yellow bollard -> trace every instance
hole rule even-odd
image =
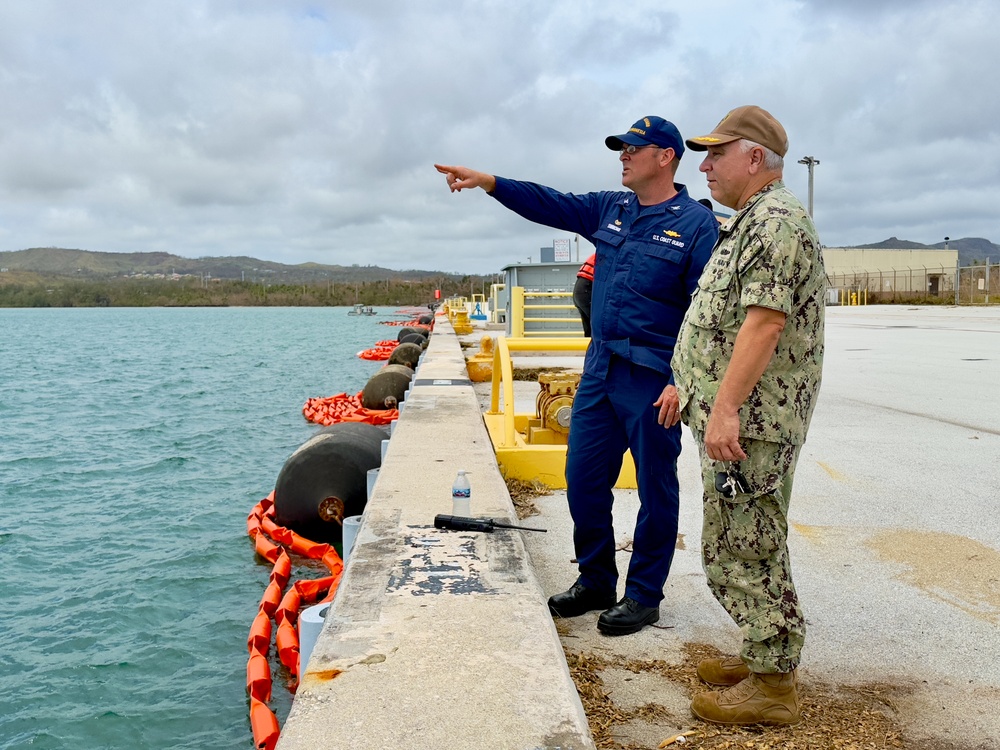
[[[454,330],[457,335],[462,335],[471,334],[473,331],[473,327],[469,318],[469,313],[465,310],[458,310],[454,312],[453,326]]]
[[[480,350],[467,360],[467,368],[470,380],[473,382],[486,382],[492,380],[492,367],[494,355],[494,342],[491,336],[486,335],[482,337],[480,344]]]

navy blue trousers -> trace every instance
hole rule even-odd
[[[606,380],[584,373],[575,397],[568,443],[566,470],[568,504],[574,524],[574,543],[580,573],[579,580],[588,589],[616,592],[618,579],[612,512],[614,487],[627,449],[631,449],[635,464],[640,504],[633,539],[633,549],[626,580],[625,595],[645,606],[658,606],[674,553],[678,527],[679,495],[676,465],[681,448],[681,425],[666,429],[656,422],[658,408],[652,406],[668,383],[668,376],[612,355]]]

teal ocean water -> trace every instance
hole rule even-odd
[[[271,567],[258,559],[245,532],[246,514],[271,489],[287,456],[318,429],[304,421],[300,409],[308,397],[358,391],[381,364],[357,359],[354,354],[399,330],[377,324],[395,311],[381,307],[379,317],[348,317],[346,308],[0,309],[0,601],[3,607],[0,664],[0,748],[190,748],[253,748],[245,689],[246,639]],[[283,722],[291,702],[279,671],[271,705]]]

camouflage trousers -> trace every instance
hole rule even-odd
[[[787,513],[797,458],[801,446],[746,439],[739,441],[748,457],[738,465],[751,491],[728,500],[716,490],[716,472],[725,470],[727,464],[709,459],[704,447],[704,434],[694,433],[699,446],[704,490],[702,545],[702,561],[711,591],[740,628],[743,641],[741,657],[751,671],[761,673],[787,672],[797,668],[805,636],[805,622],[794,587],[787,545]]]

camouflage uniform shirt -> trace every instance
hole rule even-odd
[[[682,324],[672,363],[684,421],[695,431],[704,433],[718,389],[732,356],[736,338],[750,306],[759,306],[784,312],[787,318],[772,360],[740,410],[740,436],[778,443],[803,444],[820,385],[824,344],[824,313],[826,278],[819,240],[813,222],[798,199],[778,179],[751,197],[743,207],[720,228],[720,237],[700,279]]]

